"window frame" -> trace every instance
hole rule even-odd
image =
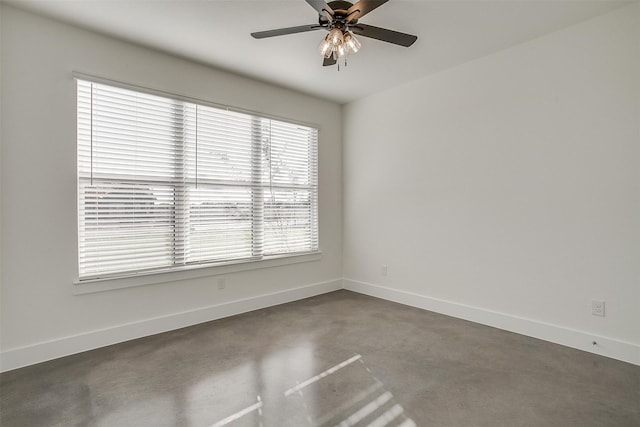
[[[183,102],[250,115],[254,119],[265,119],[313,128],[316,132],[313,165],[316,180],[309,187],[309,191],[315,199],[310,218],[316,249],[270,255],[257,255],[252,242],[252,255],[248,258],[205,261],[123,271],[80,275],[80,235],[81,231],[80,188],[81,176],[78,168],[80,160],[76,159],[77,204],[76,209],[78,254],[76,258],[77,266],[77,279],[72,283],[84,289],[73,291],[79,293],[93,292],[112,289],[200,277],[227,273],[317,260],[321,259],[319,208],[319,151],[320,127],[314,124],[220,104],[205,100],[125,83],[81,73],[73,72],[73,80],[79,80],[161,97]],[[76,104],[74,119],[78,120],[78,105]],[[252,136],[252,151],[255,151],[255,140]],[[255,217],[252,213],[251,223],[254,228]],[[263,217],[258,227],[265,227]],[[75,144],[79,147],[79,136],[77,135]],[[254,190],[253,182],[247,187]]]

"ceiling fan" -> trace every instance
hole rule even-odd
[[[348,1],[340,0],[331,1],[327,3],[323,0],[304,0],[319,13],[318,24],[304,25],[250,33],[252,37],[258,39],[323,29],[329,32],[319,45],[320,53],[324,56],[323,65],[328,66],[335,65],[339,60],[343,59],[346,66],[346,58],[349,53],[356,53],[360,49],[361,44],[355,35],[371,38],[406,47],[410,46],[417,40],[416,36],[378,27],[359,23],[359,19],[390,0],[361,0],[354,4]]]

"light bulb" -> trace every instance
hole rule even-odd
[[[327,58],[331,55],[332,50],[332,46],[327,39],[328,38],[324,38],[321,42],[319,46],[320,54]]]
[[[330,31],[328,38],[329,42],[335,47],[343,43],[344,39],[343,40],[343,35],[341,30],[337,28],[335,28]]]
[[[361,44],[357,38],[351,32],[347,32],[344,38],[345,43],[346,43],[353,53],[357,53],[360,49],[361,48]]]

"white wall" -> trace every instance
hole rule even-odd
[[[444,72],[347,104],[344,115],[344,275],[347,288],[406,301],[423,301],[422,305],[479,321],[494,315],[487,323],[561,342],[574,332],[580,340],[590,335],[603,337],[609,346],[626,347],[624,357],[612,350],[603,353],[640,364],[640,234],[640,8],[637,4]],[[606,300],[606,318],[591,316],[591,299]],[[388,276],[381,276],[380,265],[388,264]],[[590,348],[590,343],[573,343],[576,347]]]
[[[286,291],[275,298],[263,300],[258,305],[339,287],[342,267],[341,238],[342,185],[341,172],[341,107],[336,104],[213,69],[147,49],[82,30],[3,5],[1,27],[2,154],[1,199],[2,241],[1,346],[4,369],[177,326],[234,311],[199,310],[230,301]],[[227,274],[227,288],[221,291],[217,289],[215,276],[83,295],[72,295],[72,282],[77,278],[75,88],[72,70],[138,85],[319,125],[319,220],[322,257],[319,261]],[[302,291],[286,292],[312,283],[322,285]],[[257,306],[249,304],[235,310]]]

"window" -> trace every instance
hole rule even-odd
[[[237,111],[81,80],[77,81],[79,275],[81,280],[124,275],[145,271],[172,270],[198,265],[250,261],[318,251],[317,182],[317,129]]]

